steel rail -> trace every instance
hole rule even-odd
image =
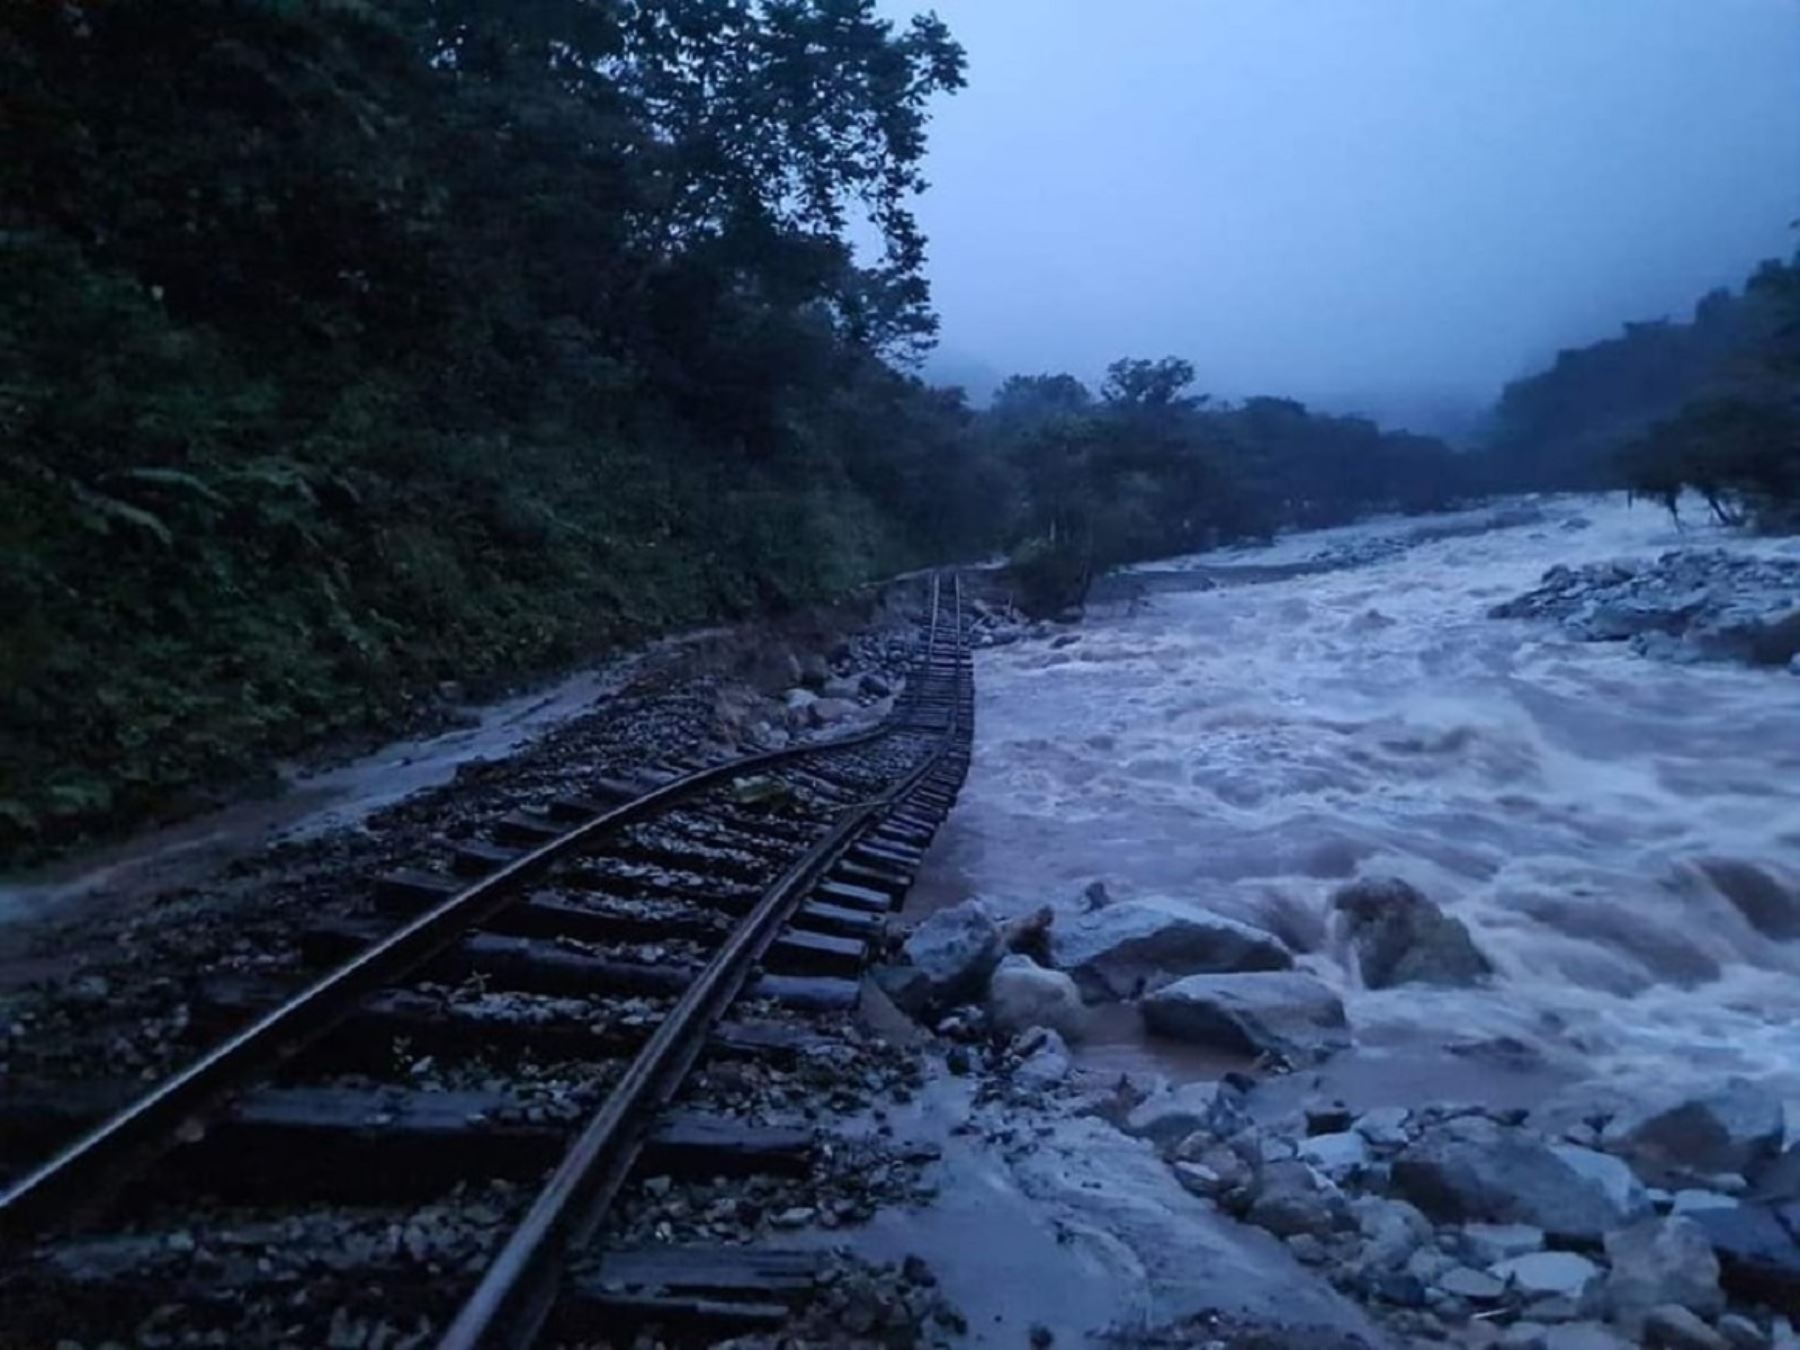
[[[960,578],[956,578],[952,690],[946,721],[935,750],[899,782],[846,815],[833,830],[776,880],[695,980],[573,1143],[439,1342],[439,1350],[519,1350],[535,1343],[554,1306],[566,1254],[590,1242],[632,1166],[654,1113],[671,1098],[701,1053],[709,1030],[737,996],[759,958],[810,889],[866,829],[927,778],[953,746],[960,726],[968,660],[961,641]],[[940,589],[934,574],[931,636],[927,645],[927,671],[937,661]]]
[[[88,1215],[205,1120],[233,1090],[279,1066],[344,1020],[367,995],[415,970],[518,899],[518,890],[564,857],[719,782],[766,766],[880,740],[902,730],[899,705],[885,722],[868,730],[747,756],[694,771],[602,813],[499,868],[383,938],[167,1078],[0,1192],[0,1251],[18,1249],[43,1232]],[[934,574],[927,670],[936,644],[938,583]],[[901,699],[910,705],[916,694],[910,682]]]

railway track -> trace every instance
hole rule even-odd
[[[212,981],[196,1014],[202,1025],[240,1026],[186,1068],[151,1087],[93,1083],[7,1102],[0,1151],[12,1183],[0,1196],[0,1345],[177,1344],[473,1347],[617,1343],[647,1324],[675,1337],[780,1322],[820,1277],[815,1253],[743,1246],[742,1238],[815,1210],[750,1211],[728,1194],[731,1177],[770,1178],[759,1197],[804,1190],[812,1173],[856,1165],[857,1147],[833,1142],[804,1093],[807,1074],[869,1083],[898,1072],[852,1025],[861,971],[966,775],[973,694],[958,578],[932,577],[915,667],[889,718],[871,730],[699,768],[644,794],[611,803],[566,798],[505,816],[437,871],[400,871],[374,881],[380,920],[319,922],[302,944],[323,973],[285,1000],[245,979]],[[727,1240],[618,1249],[597,1242],[627,1185],[662,1194],[690,1179],[723,1221],[678,1225]],[[21,1172],[17,1161],[74,1134],[74,1142]],[[787,1082],[785,1112],[754,1087]],[[906,1160],[877,1158],[870,1172],[891,1176]]]

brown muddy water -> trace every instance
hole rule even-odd
[[[1263,584],[1183,591],[1172,583],[1127,603],[1095,606],[1072,646],[1030,642],[979,653],[976,749],[971,775],[908,906],[915,914],[979,893],[1005,913],[1072,904],[1088,882],[1102,879],[1115,899],[1162,895],[1267,927],[1300,944],[1301,965],[1343,993],[1358,1048],[1324,1069],[1323,1088],[1368,1103],[1454,1097],[1524,1105],[1568,1077],[1617,1072],[1750,1074],[1800,1101],[1800,944],[1773,938],[1749,916],[1771,902],[1800,913],[1800,679],[1781,671],[1655,663],[1619,645],[1576,643],[1548,624],[1486,618],[1492,605],[1530,588],[1548,566],[1706,546],[1800,555],[1800,541],[1747,541],[1698,528],[1676,533],[1662,514],[1613,500],[1549,500],[1535,522],[1390,546],[1403,525],[1372,524],[1159,565],[1167,578],[1221,567],[1264,568]],[[1329,922],[1329,896],[1349,879],[1400,875],[1465,921],[1500,973],[1483,989],[1361,989]],[[1140,1039],[1127,1012],[1105,1016],[1084,1055],[1095,1067],[1152,1069],[1180,1078],[1216,1075],[1217,1059]],[[1336,571],[1311,571],[1318,558],[1348,561]]]

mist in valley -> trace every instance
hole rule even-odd
[[[927,374],[985,397],[1006,374],[1067,371],[1091,382],[1117,356],[1180,354],[1198,367],[1200,388],[1224,397],[1277,393],[1421,431],[1468,437],[1505,382],[1547,363],[1557,349],[1609,336],[1623,321],[1686,317],[1707,290],[1741,283],[1759,260],[1793,254],[1800,206],[1800,18],[1788,0],[1492,0],[1319,4],[1293,0],[1145,0],[1104,13],[1076,0],[948,0],[938,9],[969,53],[969,88],[937,102],[921,219],[931,240],[930,277],[944,327]]]

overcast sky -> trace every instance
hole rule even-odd
[[[1623,320],[1685,314],[1707,288],[1739,282],[1760,258],[1795,253],[1800,202],[1800,0],[940,0],[935,7],[967,49],[969,88],[936,106],[921,217],[931,241],[930,273],[944,329],[932,373],[980,382],[980,374],[1069,370],[1090,379],[1117,355],[1185,354],[1200,369],[1202,387],[1225,396],[1274,391],[1424,422],[1435,405],[1478,405],[1562,347],[1607,335]],[[925,7],[917,0],[882,0],[897,17]]]

